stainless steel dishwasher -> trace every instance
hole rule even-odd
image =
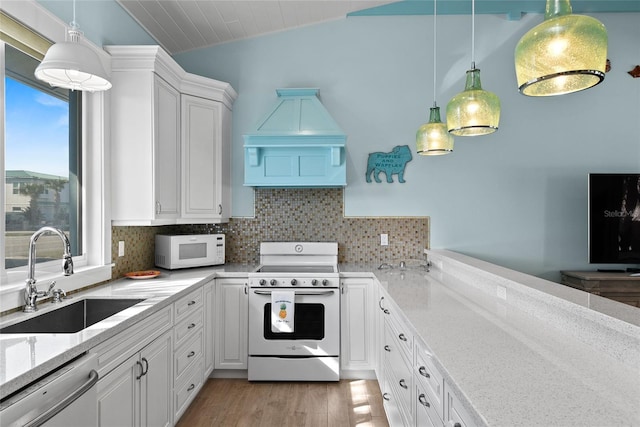
[[[87,427],[97,425],[97,389],[96,384],[98,380],[96,354],[82,356],[66,364],[38,380],[24,389],[4,399],[0,404],[0,426],[25,426],[34,427],[38,426],[55,427]]]

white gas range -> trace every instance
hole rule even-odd
[[[338,245],[334,242],[262,242],[260,248],[260,267],[249,275],[249,356],[248,377],[249,381],[339,381],[340,319],[339,275],[337,265]]]

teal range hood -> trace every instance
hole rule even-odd
[[[325,108],[318,97],[319,88],[287,88],[275,90],[279,98],[268,114],[260,121],[255,130],[244,135],[244,185],[258,187],[339,187],[346,186],[346,161],[345,148],[346,136]]]

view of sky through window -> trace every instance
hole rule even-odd
[[[65,101],[33,88],[8,77],[5,80],[6,97],[5,114],[5,170],[23,170],[65,177],[69,177],[69,104]]]

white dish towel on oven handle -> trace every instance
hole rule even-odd
[[[272,291],[271,296],[271,331],[277,333],[289,333],[294,332],[295,298],[295,291]]]

